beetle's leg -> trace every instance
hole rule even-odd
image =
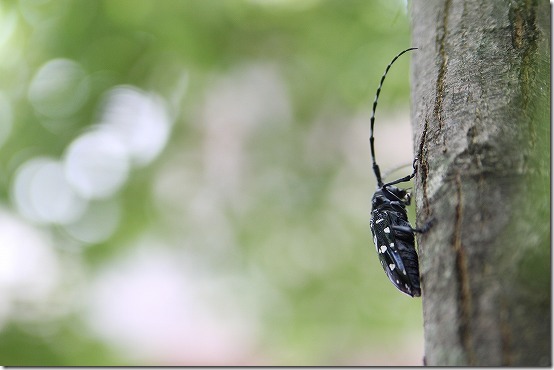
[[[435,218],[431,218],[422,228],[415,228],[414,231],[415,232],[423,234],[430,230],[430,228],[434,225],[436,220]]]
[[[387,183],[382,186],[382,188],[385,188],[387,186],[394,185],[402,182],[406,182],[410,181],[413,177],[415,177],[418,167],[417,165],[418,157],[417,155],[414,159],[413,164],[413,171],[411,174],[394,181]]]
[[[404,232],[409,233],[426,233],[431,228],[434,223],[435,219],[431,219],[430,221],[425,224],[422,228],[413,228],[410,226],[392,225],[391,228],[396,231]]]

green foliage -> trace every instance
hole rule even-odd
[[[8,300],[6,318],[0,318],[0,363],[8,365],[190,364],[337,365],[404,363],[394,352],[421,333],[420,302],[401,295],[388,282],[375,255],[368,226],[369,203],[374,187],[366,140],[370,103],[384,68],[396,52],[410,46],[406,10],[402,2],[347,0],[259,1],[154,0],[56,1],[20,0],[0,4],[0,52],[3,56],[0,66],[0,119],[5,123],[0,131],[0,194],[6,215],[36,231],[57,265],[55,283],[44,297],[17,302],[14,286],[2,288]],[[110,194],[84,197],[84,220],[54,219],[50,212],[39,221],[17,216],[25,205],[18,197],[18,175],[31,159],[47,158],[67,171],[70,148],[87,133],[100,129],[118,108],[110,107],[116,96],[143,102],[127,113],[138,132],[145,105],[155,111],[166,109],[171,131],[161,151],[139,164],[141,152],[127,162],[122,182]],[[147,270],[159,259],[177,275],[175,292],[183,292],[190,301],[165,305],[167,285],[145,285],[139,302],[126,290],[130,283],[116,283],[132,271],[133,260]],[[144,337],[153,336],[152,342],[112,337],[97,322],[98,300],[107,294],[111,299],[103,308],[126,304],[124,320],[153,305],[152,311],[141,313]],[[399,61],[388,78],[379,109],[377,140],[392,110],[408,112],[408,61]],[[176,309],[185,323],[163,338],[181,350],[157,349],[153,332]],[[394,143],[387,143],[389,149],[379,157],[386,168],[396,152]],[[40,184],[41,193],[57,197],[57,187]],[[24,314],[14,307],[29,304],[34,308]],[[109,179],[105,172],[97,172],[95,180]],[[420,364],[417,353],[405,363]],[[103,160],[93,166],[119,163]],[[114,284],[101,284],[106,275]],[[64,307],[54,312],[43,307]],[[74,325],[82,330],[63,329]],[[410,157],[396,160],[410,163]]]

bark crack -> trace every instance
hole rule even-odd
[[[505,302],[503,300],[501,303],[500,318],[500,329],[502,348],[502,361],[501,366],[508,366],[512,365],[512,360],[511,347],[512,337],[510,324],[507,316],[508,314],[508,308]]]
[[[443,101],[445,86],[445,79],[447,68],[448,57],[446,53],[446,44],[448,25],[448,19],[451,2],[451,0],[446,0],[442,14],[441,25],[437,34],[437,38],[436,42],[439,46],[438,54],[439,52],[440,61],[437,79],[435,89],[435,102],[433,111],[434,115],[438,122],[439,132],[443,127],[443,109],[442,105]],[[446,152],[446,147],[442,150]]]
[[[417,155],[419,159],[421,174],[420,178],[422,186],[423,194],[423,206],[424,214],[427,218],[430,213],[430,207],[427,190],[427,181],[429,169],[429,165],[427,157],[427,152],[425,147],[427,143],[426,141],[427,137],[428,125],[428,120],[426,117],[423,130]]]
[[[471,366],[475,363],[475,356],[473,350],[470,327],[471,313],[471,296],[467,258],[462,242],[463,203],[461,177],[459,173],[456,176],[456,196],[455,219],[454,223],[455,227],[453,234],[453,246],[455,254],[456,269],[457,279],[460,285],[458,295],[460,311],[459,320],[460,320],[459,331],[460,340],[467,356],[467,364]]]

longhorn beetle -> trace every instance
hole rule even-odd
[[[372,198],[372,208],[370,220],[370,228],[373,235],[373,240],[382,266],[389,279],[400,291],[413,297],[417,297],[421,295],[418,258],[415,247],[414,232],[422,233],[427,231],[430,226],[430,222],[422,229],[412,228],[408,220],[406,206],[410,205],[410,194],[407,190],[399,188],[394,185],[411,180],[417,172],[417,155],[412,164],[413,172],[409,175],[388,183],[383,183],[379,167],[375,160],[374,137],[374,127],[375,113],[380,92],[386,76],[393,63],[403,54],[416,48],[410,48],[401,52],[393,58],[386,68],[375,95],[370,122],[370,138],[369,138],[373,168],[377,181],[378,188]]]

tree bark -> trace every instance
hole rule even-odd
[[[433,0],[416,0],[412,2],[413,46],[420,48],[412,56],[412,116],[415,152],[420,157],[415,186],[418,227],[433,219],[435,223],[429,232],[418,237],[425,336],[425,361],[427,365],[520,366],[551,366],[550,241],[550,9],[547,0],[489,0],[485,1]]]

